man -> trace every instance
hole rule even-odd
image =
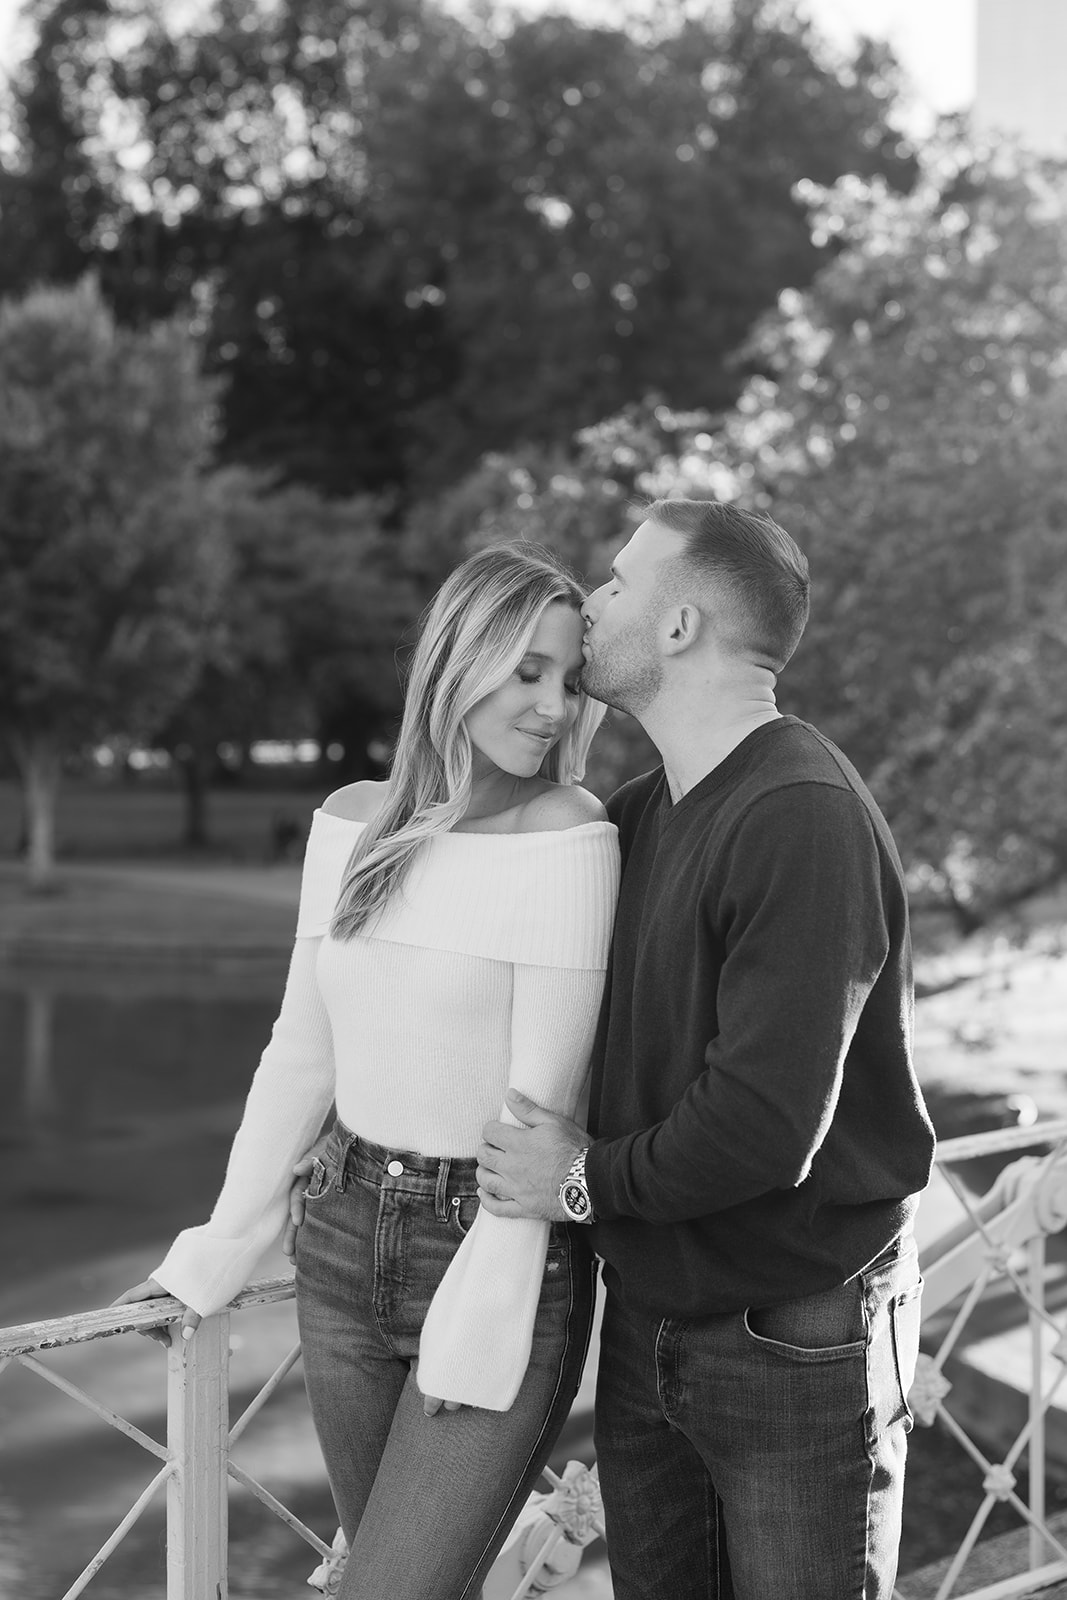
[[[496,1213],[590,1221],[607,1288],[594,1429],[616,1600],[890,1600],[896,1568],[910,1384],[917,1350],[920,1282],[910,1227],[916,1195],[928,1180],[934,1140],[910,1063],[911,981],[906,894],[899,860],[883,817],[847,759],[810,726],[777,712],[773,688],[808,619],[808,565],[794,542],[773,521],[727,504],[657,501],[586,606],[586,691],[637,718],[660,750],[664,767],[626,784],[607,805],[621,835],[623,878],[609,982],[593,1060],[589,1131],[513,1095],[509,1106],[526,1127],[488,1123],[479,1156],[483,1204]]]

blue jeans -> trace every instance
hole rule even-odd
[[[414,1378],[420,1332],[431,1296],[477,1211],[475,1160],[427,1157],[370,1145],[338,1124],[308,1186],[305,1217],[297,1242],[297,1298],[307,1390],[338,1513],[350,1550],[340,1595],[345,1600],[462,1600],[475,1596],[550,1453],[576,1392],[589,1340],[594,1265],[589,1250],[562,1225],[552,1229],[529,1367],[513,1407],[502,1413],[467,1407],[427,1418]]]
[[[766,1308],[690,1321],[659,1319],[627,1310],[609,1293],[603,1328],[596,1408],[596,1444],[616,1600],[890,1600],[896,1571],[907,1433],[912,1425],[906,1399],[917,1356],[921,1284],[913,1238],[895,1241],[869,1268],[836,1289]]]

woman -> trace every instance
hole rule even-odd
[[[305,861],[295,949],[279,1017],[255,1078],[212,1220],[180,1235],[159,1268],[123,1300],[171,1292],[189,1307],[182,1334],[235,1296],[286,1222],[291,1171],[335,1100],[338,1122],[312,1172],[296,1246],[298,1306],[308,1393],[349,1554],[342,1600],[471,1600],[545,1462],[576,1391],[590,1329],[592,1264],[579,1230],[479,1212],[474,1154],[485,1121],[499,1114],[509,1085],[571,1115],[584,1077],[602,991],[618,878],[618,840],[598,800],[577,786],[602,709],[581,694],[583,592],[550,555],[508,546],[473,555],[450,576],[428,612],[415,654],[391,780],[338,790],[315,815]]]

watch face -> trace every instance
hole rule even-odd
[[[560,1198],[563,1207],[574,1220],[583,1221],[589,1216],[591,1209],[590,1198],[584,1186],[577,1182],[572,1181],[564,1184],[561,1191]]]

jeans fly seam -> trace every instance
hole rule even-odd
[[[398,1349],[393,1336],[383,1324],[381,1301],[385,1276],[385,1252],[383,1237],[386,1222],[387,1202],[391,1193],[383,1187],[379,1189],[379,1205],[374,1238],[374,1278],[371,1301],[375,1325],[384,1344],[398,1359],[402,1359],[402,1352]]]

